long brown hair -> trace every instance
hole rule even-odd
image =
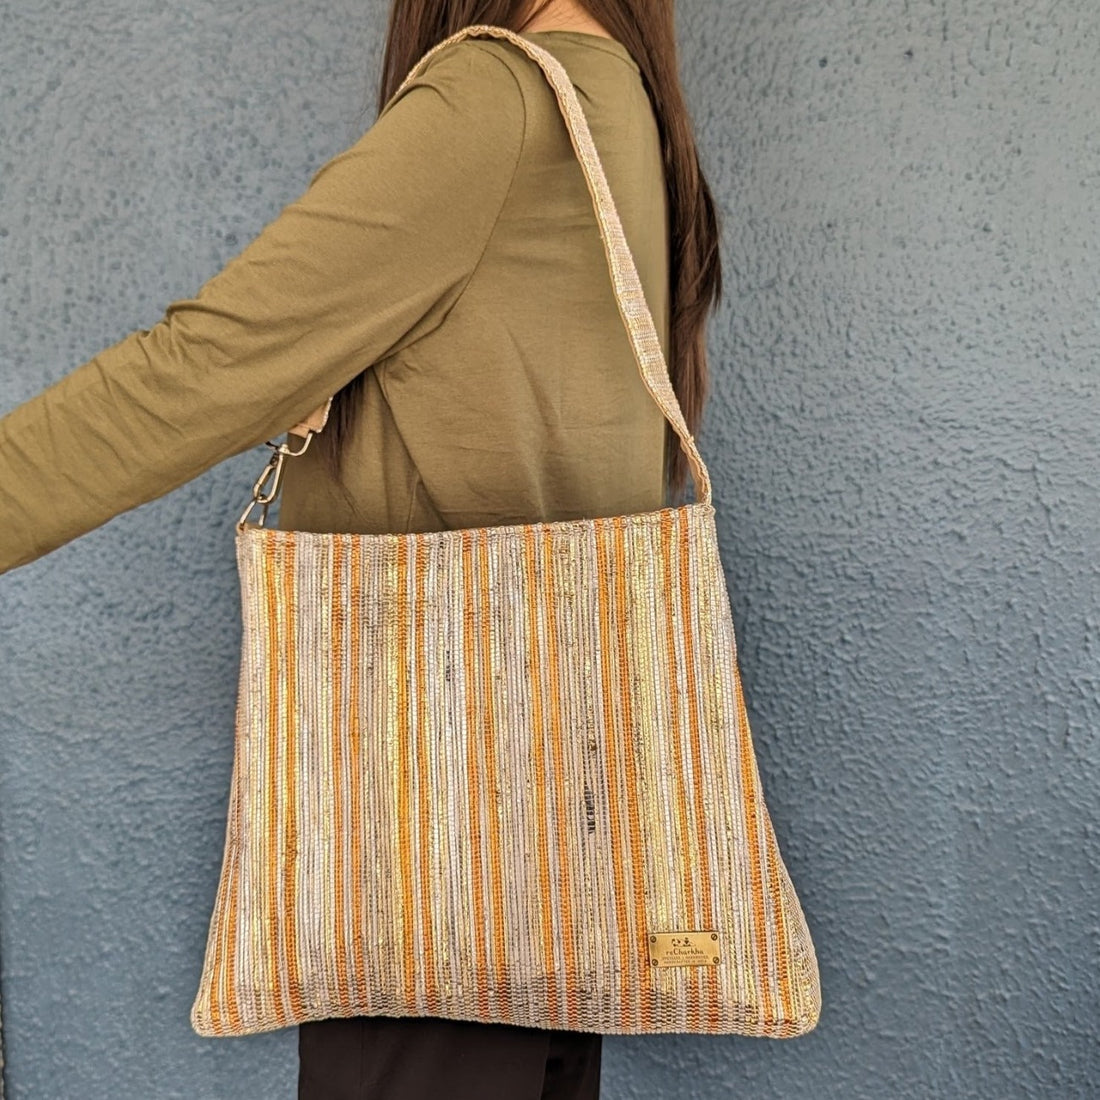
[[[636,60],[654,110],[661,141],[669,210],[670,240],[670,322],[669,375],[690,432],[697,434],[709,388],[705,335],[705,319],[722,294],[717,217],[713,198],[700,166],[692,127],[680,83],[672,0],[577,0]],[[520,32],[551,0],[394,0],[391,8],[378,97],[379,112],[422,55],[445,38],[472,24],[494,24]],[[314,442],[330,471],[340,481],[342,445],[350,432],[364,378],[362,373],[336,393],[326,428]],[[689,465],[671,425],[666,424],[665,455],[669,501],[680,504],[685,493]]]

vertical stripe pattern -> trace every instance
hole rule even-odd
[[[245,620],[230,813],[223,864],[192,1023],[201,1035],[244,1034],[342,1014],[428,1015],[615,1033],[674,1031],[792,1037],[814,1027],[821,998],[813,945],[779,851],[763,798],[737,665],[736,644],[711,507],[698,503],[628,516],[400,535],[326,534],[246,526],[237,541]],[[715,966],[654,967],[647,944],[651,934],[704,929],[717,933]]]

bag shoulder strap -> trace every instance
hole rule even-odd
[[[649,391],[678,436],[691,466],[698,501],[711,504],[711,485],[708,471],[684,419],[670,378],[652,316],[586,118],[566,69],[552,54],[507,28],[479,23],[467,27],[439,43],[424,54],[399,87],[396,96],[410,83],[437,52],[467,37],[489,36],[508,40],[536,62],[552,86],[592,198],[620,312],[627,331],[640,373]],[[306,437],[322,430],[327,421],[333,397],[288,431]]]

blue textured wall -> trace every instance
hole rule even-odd
[[[705,159],[725,217],[726,302],[712,326],[713,396],[700,441],[710,466],[759,762],[776,830],[818,944],[826,1005],[817,1031],[795,1042],[680,1036],[605,1039],[604,1095],[613,1100],[1091,1097],[1100,1094],[1097,774],[1100,479],[1100,143],[1100,16],[1091,0],[903,0],[894,3],[695,0],[680,11],[684,70]],[[9,1100],[257,1100],[294,1095],[295,1031],[230,1040],[199,1039],[188,1024],[221,855],[240,626],[231,529],[264,454],[261,447],[0,580],[0,954]],[[358,135],[381,42],[383,5],[274,1],[259,8],[233,0],[107,0],[95,5],[6,0],[0,7],[0,411],[10,408],[195,289],[305,187],[312,170]]]

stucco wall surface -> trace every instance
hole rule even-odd
[[[793,1042],[680,1035],[605,1039],[604,1094],[610,1100],[886,1100],[1100,1096],[1097,742],[1100,644],[1100,248],[1100,12],[1087,0],[771,0],[768,4],[698,0],[679,5],[682,63],[705,164],[722,210],[727,296],[710,329],[714,389],[699,442],[710,467],[759,766],[776,831],[818,945],[826,1007],[816,1032]],[[294,1096],[295,1031],[228,1040],[199,1039],[188,1024],[222,850],[240,634],[232,527],[265,454],[262,447],[0,579],[0,971],[8,1100],[272,1100]],[[0,41],[0,410],[7,410],[196,289],[305,187],[313,170],[362,132],[384,26],[383,4],[121,0],[1,0]]]

